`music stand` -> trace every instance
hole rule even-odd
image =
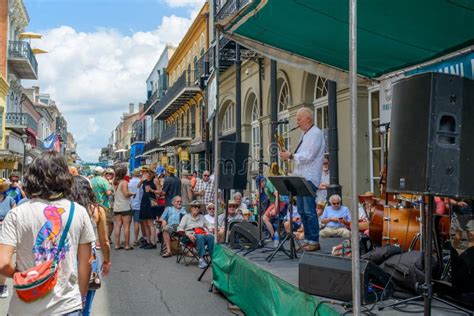
[[[293,209],[292,201],[294,196],[306,196],[315,197],[316,193],[308,182],[304,177],[294,176],[274,176],[268,178],[278,192],[279,195],[284,195],[289,196],[289,206],[288,208],[290,225],[290,232],[280,242],[277,248],[265,259],[270,263],[273,258],[279,251],[283,251],[290,259],[297,259],[296,247],[295,242],[295,237],[293,233],[292,213]],[[288,253],[284,246],[289,239],[290,243],[290,252]]]

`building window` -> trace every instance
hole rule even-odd
[[[313,102],[315,115],[315,122],[316,126],[322,130],[328,129],[328,111],[327,90],[326,83],[327,79],[323,77],[318,76],[315,81],[314,94],[314,98]]]
[[[198,52],[198,48],[197,43],[196,41],[193,46],[193,56],[197,56]]]
[[[252,165],[252,170],[258,170],[258,162],[255,161],[260,159],[259,153],[260,151],[260,137],[259,112],[259,108],[257,99],[254,95],[254,102],[252,107],[251,126],[251,154],[253,162]]]
[[[201,33],[200,40],[200,49],[201,55],[202,57],[204,50],[205,52],[205,42],[204,44],[205,40],[204,33]]]
[[[196,120],[196,106],[194,105],[192,105],[190,109],[191,115],[191,133],[192,133],[191,137],[194,138],[195,138],[196,134],[196,130],[195,126]]]
[[[282,112],[288,110],[289,102],[290,99],[289,88],[288,84],[286,80],[283,80],[282,84],[280,88],[278,99],[278,106],[279,112]]]
[[[223,133],[229,132],[235,128],[235,105],[233,102],[229,102],[231,103],[227,106],[223,119],[222,128]]]
[[[370,151],[369,162],[370,166],[371,190],[377,196],[381,195],[379,181],[380,183],[380,175],[383,168],[383,162],[384,160],[382,146],[382,135],[380,135],[378,131],[378,127],[380,123],[379,101],[379,90],[370,92],[369,101],[369,143]]]

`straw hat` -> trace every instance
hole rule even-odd
[[[187,170],[183,170],[181,173],[182,176],[189,176],[192,174]]]
[[[2,182],[1,184],[0,182],[0,193],[6,192],[8,190],[9,186],[10,185],[6,182]]]
[[[176,168],[170,165],[166,167],[166,171],[171,174],[175,174],[177,170],[176,169]]]
[[[140,170],[137,168],[132,171],[132,176],[140,176]]]
[[[112,168],[108,168],[105,170],[105,174],[115,174],[114,170]]]
[[[232,205],[239,206],[239,202],[238,204],[235,200],[232,199],[228,201],[228,205]]]
[[[370,198],[375,200],[376,198],[375,199],[375,194],[373,192],[369,191],[368,191],[363,194],[364,195],[359,195],[359,202],[362,203],[363,203],[364,200]]]
[[[324,208],[326,206],[326,202],[325,201],[321,201],[321,200],[317,202],[317,206],[322,206]]]

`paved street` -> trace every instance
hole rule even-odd
[[[212,278],[212,273],[210,269],[201,282],[196,281],[201,271],[194,263],[187,267],[183,264],[177,264],[175,258],[162,259],[158,254],[158,250],[142,250],[137,248],[132,251],[112,251],[112,267],[110,276],[106,279],[102,288],[97,292],[93,308],[93,315],[219,315],[233,315],[227,309],[227,300],[218,294],[207,292]],[[0,300],[0,315],[6,315],[9,300]],[[11,279],[7,283],[11,285]]]

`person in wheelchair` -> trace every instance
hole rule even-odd
[[[200,212],[200,203],[195,200],[189,204],[190,208],[190,213],[184,215],[179,224],[177,230],[178,234],[182,234],[190,241],[195,244],[198,253],[199,259],[199,268],[203,269],[207,267],[208,263],[204,258],[206,254],[206,245],[208,250],[209,255],[212,256],[214,245],[214,236],[210,233],[206,227],[204,216]],[[186,239],[182,241],[187,242]]]

